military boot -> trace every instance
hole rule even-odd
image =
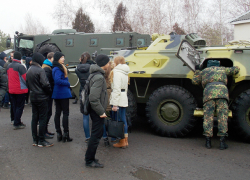
[[[225,142],[225,136],[221,136],[220,139],[220,150],[223,150],[228,148],[228,146]]]
[[[211,144],[211,137],[208,137],[207,135],[206,140],[205,147],[209,149],[212,147]]]

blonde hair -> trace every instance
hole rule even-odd
[[[117,67],[118,64],[126,64],[125,59],[123,56],[118,56],[114,58],[114,63]],[[113,69],[110,73],[109,77],[110,83],[113,83]],[[129,83],[130,79],[128,76],[128,81]]]

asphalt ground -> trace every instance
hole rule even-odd
[[[129,180],[139,179],[146,180],[150,179],[183,180],[196,180],[204,179],[208,180],[212,179],[229,180],[246,180],[250,179],[250,144],[243,141],[239,138],[231,137],[226,141],[230,148],[226,150],[219,150],[219,140],[216,136],[212,140],[212,149],[206,149],[204,146],[205,140],[201,134],[202,130],[198,128],[191,134],[183,138],[172,138],[162,137],[155,134],[146,122],[145,117],[139,117],[133,125],[132,131],[129,135],[129,148],[125,149],[119,149],[111,147],[104,147],[104,143],[101,139],[96,156],[100,162],[104,164],[104,168],[100,169],[85,168],[84,156],[86,149],[85,139],[82,124],[82,115],[79,111],[79,104],[72,104],[73,100],[71,98],[70,103],[70,117],[69,115],[70,136],[75,140],[65,143],[57,142],[55,137],[49,141],[54,143],[54,147],[42,148],[32,146],[31,127],[31,107],[26,105],[23,113],[22,120],[27,126],[25,129],[17,130],[13,130],[13,126],[10,124],[9,109],[1,109],[0,116],[0,179],[3,180],[34,180],[40,180],[49,179],[54,180],[61,179],[65,179],[114,180],[120,179]],[[55,132],[53,119],[54,111],[49,125],[49,130]]]

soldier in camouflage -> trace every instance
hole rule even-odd
[[[218,123],[218,132],[217,136],[220,136],[220,149],[222,150],[228,148],[227,144],[225,142],[225,136],[227,136],[228,127],[227,123],[228,117],[228,104],[229,98],[227,86],[227,76],[235,75],[240,71],[239,67],[235,66],[230,68],[220,67],[220,61],[214,60],[209,60],[207,64],[207,68],[203,69],[204,70],[199,70],[199,66],[196,66],[196,70],[193,77],[192,82],[193,84],[197,85],[201,84],[204,89],[203,94],[203,98],[204,120],[203,125],[204,133],[202,134],[206,136],[206,142],[205,146],[209,149],[211,148],[211,138],[213,135],[213,119],[215,110],[216,110]]]

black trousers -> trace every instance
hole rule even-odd
[[[11,104],[12,102],[11,106],[13,106],[14,122],[14,126],[17,126],[21,124],[21,118],[23,111],[25,103],[25,94],[10,94],[11,98]]]
[[[48,124],[50,119],[52,115],[52,111],[53,99],[51,98],[49,98],[47,102],[48,104],[47,116],[46,125],[46,134],[48,131]]]
[[[55,103],[56,107],[55,115],[54,119],[56,132],[61,133],[62,133],[60,126],[60,120],[61,112],[63,112],[63,117],[62,121],[64,132],[68,132],[69,130],[69,126],[68,128],[69,124],[68,120],[69,114],[69,99],[55,99]]]
[[[44,134],[46,133],[45,130],[47,118],[48,103],[46,99],[45,101],[35,102],[31,102],[32,106],[32,123],[31,121],[32,136],[34,141],[44,141]],[[39,136],[37,136],[37,126],[39,120]]]
[[[95,156],[97,148],[99,144],[99,142],[103,134],[103,132],[104,118],[100,118],[100,117],[95,111],[91,109],[90,111],[90,115],[92,122],[91,136],[88,143],[88,147],[86,152],[85,157],[86,164],[90,164],[91,163],[95,160]]]
[[[10,110],[10,115],[11,121],[14,121],[14,115],[13,104],[11,95],[9,93],[9,100],[11,105]]]

